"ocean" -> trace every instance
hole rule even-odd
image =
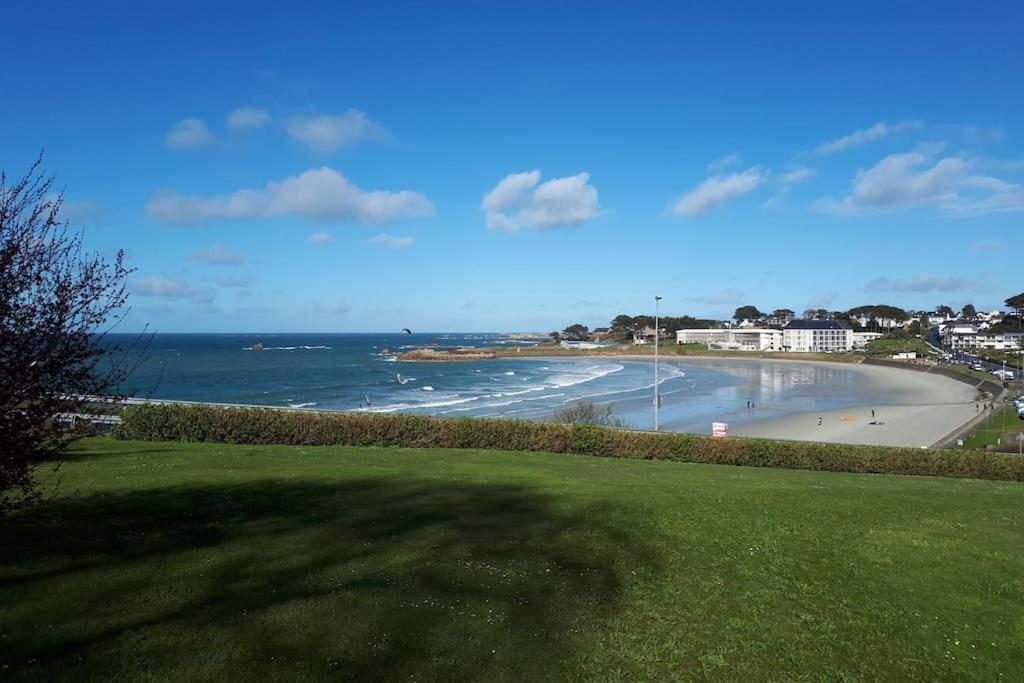
[[[396,353],[419,347],[503,347],[530,344],[499,334],[414,333],[360,334],[157,334],[124,388],[137,397],[315,409],[387,413],[402,412],[447,416],[482,416],[546,420],[560,408],[584,399],[613,406],[614,415],[636,429],[653,428],[653,363],[648,359],[627,360],[605,357],[500,359],[454,362],[398,362]],[[707,433],[713,420],[738,424],[803,412],[882,403],[892,396],[872,395],[870,386],[864,386],[854,368],[776,361],[720,360],[689,362],[669,356],[660,363],[661,423],[662,429]],[[109,335],[110,342],[126,347],[135,337],[131,335]]]

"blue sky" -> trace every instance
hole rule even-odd
[[[19,3],[7,7],[0,35],[8,66],[0,75],[0,166],[15,175],[45,149],[47,167],[66,191],[68,219],[85,227],[89,247],[108,253],[123,246],[134,266],[132,309],[124,329],[199,331],[551,330],[575,322],[602,326],[615,314],[648,312],[657,292],[667,313],[727,317],[736,306],[843,309],[871,302],[918,308],[969,303],[990,310],[1024,286],[1024,99],[1020,4],[879,3],[657,4],[565,3],[482,5],[421,3],[303,8],[285,3],[60,6]]]

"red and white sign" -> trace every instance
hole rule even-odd
[[[728,424],[723,422],[712,422],[712,436],[722,438],[728,437]]]

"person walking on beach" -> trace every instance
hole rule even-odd
[[[874,418],[876,414],[874,409],[872,409],[871,412],[871,417]]]
[[[818,419],[818,425],[819,427],[822,426],[822,421],[823,423],[822,417],[819,416]]]

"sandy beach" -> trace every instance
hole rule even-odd
[[[855,373],[859,387],[881,400],[829,410],[794,411],[759,402],[753,413],[745,411],[745,402],[732,409],[732,418],[725,412],[720,419],[730,424],[730,434],[734,436],[871,445],[931,447],[977,415],[977,390],[970,385],[947,377],[883,366],[784,359],[773,360],[690,356],[683,360],[670,356],[661,360],[664,365],[688,366],[745,365],[758,366],[765,363],[833,368]],[[663,409],[665,431],[692,431],[673,422],[670,411]],[[629,361],[653,361],[653,358],[638,358],[634,356],[608,356]]]
[[[852,368],[877,390],[892,395],[892,400],[878,405],[868,405],[821,412],[804,412],[776,418],[770,417],[737,427],[729,433],[739,436],[877,445],[923,447],[931,446],[977,415],[977,390],[968,384],[943,376],[878,366],[857,365]]]

